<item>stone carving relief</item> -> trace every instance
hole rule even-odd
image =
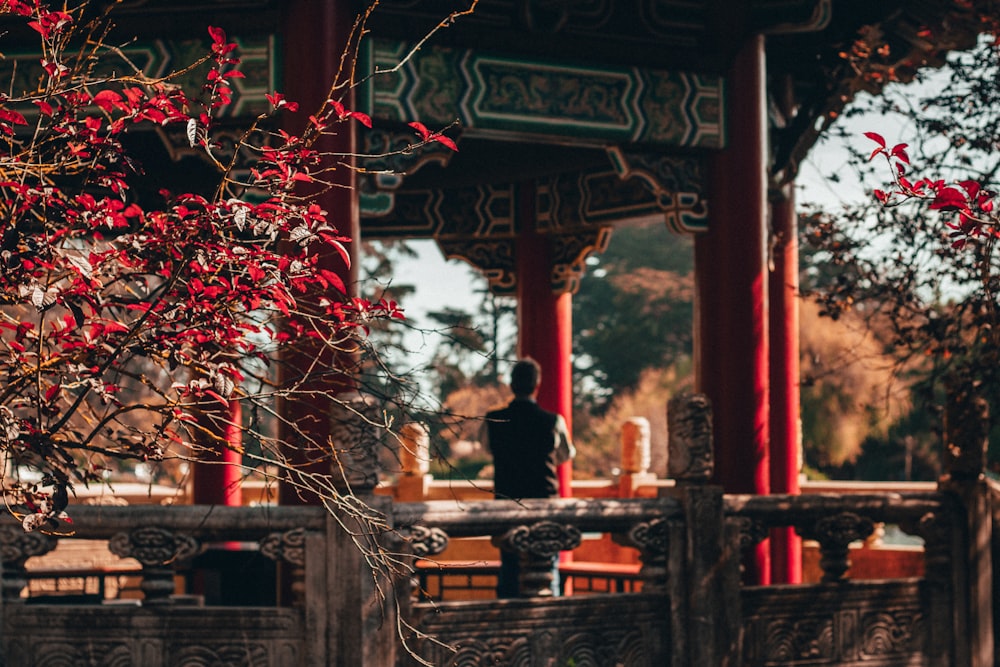
[[[803,538],[816,540],[820,543],[821,558],[820,565],[823,570],[823,581],[835,581],[841,579],[851,565],[848,556],[850,543],[865,539],[873,533],[875,526],[873,520],[851,512],[842,512],[836,515],[823,517],[814,523],[796,526],[796,530]]]
[[[108,542],[109,551],[123,558],[133,558],[145,566],[158,566],[168,564],[194,556],[199,552],[199,544],[193,537],[154,527],[146,527],[115,534]]]
[[[413,526],[410,530],[410,535],[409,544],[414,555],[418,557],[425,557],[434,556],[440,554],[447,548],[449,541],[449,537],[445,531],[437,527]]]
[[[918,584],[888,584],[876,596],[868,589],[803,587],[800,591],[788,590],[778,594],[775,589],[758,591],[745,597],[746,616],[745,622],[744,663],[766,667],[784,667],[788,665],[814,666],[838,664],[864,664],[873,667],[908,664],[923,664],[927,647],[925,616],[921,610],[921,595]]]
[[[306,531],[302,527],[281,533],[272,533],[260,541],[260,553],[265,556],[275,561],[283,561],[299,567],[305,567],[305,545]]]
[[[340,395],[330,412],[330,440],[334,455],[333,484],[339,491],[347,493],[352,492],[368,493],[376,486],[378,479],[378,452],[381,445],[381,429],[377,421],[376,408],[367,398],[357,393]]]
[[[470,667],[484,665],[531,667],[542,664],[575,665],[582,667],[645,667],[669,663],[670,634],[666,598],[662,596],[611,596],[598,614],[582,597],[556,600],[498,616],[488,605],[471,605],[460,613],[442,606],[424,616],[419,629],[434,637],[437,642],[425,641],[416,646],[418,654],[432,664],[443,667]]]
[[[502,548],[510,551],[542,557],[549,557],[557,555],[560,551],[571,550],[579,546],[582,536],[578,528],[568,524],[560,524],[548,521],[543,521],[529,526],[518,526],[508,531],[496,541]]]
[[[683,394],[673,397],[668,404],[668,476],[680,482],[706,482],[711,477],[714,467],[712,412],[711,404],[707,396],[700,394]]]

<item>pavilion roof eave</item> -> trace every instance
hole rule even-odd
[[[821,136],[826,132],[859,92],[878,94],[890,83],[912,81],[920,69],[941,67],[950,52],[973,48],[982,29],[973,6],[961,8],[951,3],[902,3],[897,7],[887,7],[879,19],[861,23],[851,20],[859,1],[835,2],[834,22],[818,35],[775,35],[768,39],[768,60],[773,81],[790,80],[797,111],[785,118],[773,136],[773,185],[780,187],[793,181],[801,163]],[[772,97],[781,98],[782,91],[772,90]],[[858,11],[857,16],[868,18],[866,12]],[[933,34],[933,39],[926,38],[924,30]],[[879,52],[882,45],[889,47]]]

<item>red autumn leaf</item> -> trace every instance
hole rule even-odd
[[[891,150],[890,155],[907,164],[911,163],[910,162],[908,155],[906,151],[908,144],[903,143],[895,145]]]
[[[879,134],[874,132],[864,132],[864,136],[877,143],[880,147],[884,149],[886,145],[885,139]]]
[[[335,289],[342,293],[346,293],[345,285],[340,275],[332,271],[325,269],[320,269],[319,274]]]
[[[437,134],[433,136],[433,140],[445,146],[451,150],[457,152],[458,148],[456,144],[453,140],[446,136],[441,134]]]
[[[23,115],[15,111],[8,109],[0,108],[0,121],[11,123],[15,125],[27,125],[27,122]]]
[[[226,35],[225,31],[221,28],[214,26],[208,26],[208,32],[211,38],[215,44],[225,44],[226,39]]]
[[[422,141],[426,141],[429,139],[431,132],[426,126],[419,122],[414,121],[409,123],[408,122],[408,126],[414,129],[420,136]]]
[[[109,113],[116,106],[120,106],[122,98],[119,94],[111,90],[106,89],[97,93],[93,98],[93,102],[103,110]]]
[[[373,126],[372,119],[368,115],[361,112],[351,111],[347,116],[356,120],[366,127],[371,129]]]
[[[967,198],[961,191],[953,187],[947,187],[938,191],[934,199],[930,204],[930,208],[934,210],[949,211],[959,210],[965,208],[967,204]]]

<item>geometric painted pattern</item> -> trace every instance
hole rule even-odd
[[[551,240],[554,254],[550,285],[555,293],[576,292],[585,269],[584,263],[588,255],[604,251],[615,224],[625,220],[660,218],[677,233],[703,232],[707,227],[707,206],[702,193],[703,169],[699,159],[609,149],[612,166],[562,174],[535,179],[532,205],[537,231]],[[516,241],[520,228],[516,213],[521,189],[516,183],[474,185],[463,187],[423,189],[377,190],[369,178],[365,185],[367,199],[363,199],[363,235],[367,238],[434,238],[446,257],[463,259],[483,273],[495,295],[510,295],[516,293]]]
[[[702,163],[696,158],[675,158],[657,154],[631,153],[610,148],[611,168],[594,168],[535,179],[534,209],[538,230],[544,234],[571,233],[613,225],[624,220],[660,217],[677,233],[703,232],[707,226],[707,204],[704,200]],[[373,238],[433,238],[450,241],[512,238],[517,235],[516,202],[517,184],[506,183],[430,189],[404,189],[394,192],[391,208],[362,210],[365,237]]]
[[[725,143],[723,78],[717,76],[630,67],[601,66],[489,54],[476,51],[425,45],[414,53],[408,43],[376,39],[368,46],[369,72],[375,72],[362,96],[369,108],[364,110],[379,118],[400,121],[418,120],[430,126],[442,126],[458,121],[468,136],[556,141],[570,137],[576,144],[643,143],[651,146],[721,148]]]
[[[264,95],[276,89],[275,46],[273,37],[263,36],[248,39],[229,37],[238,47],[235,53],[242,59],[239,69],[245,77],[228,79],[232,90],[232,102],[215,111],[218,118],[251,118],[268,110],[269,106]],[[173,40],[156,39],[128,44],[120,49],[145,76],[156,78],[169,76],[172,72],[181,70],[210,52],[210,43],[205,39]],[[39,61],[41,54],[32,52],[8,52],[5,59],[0,62],[0,76],[12,82],[12,92],[17,95],[24,91],[34,90],[43,74]],[[205,80],[208,64],[204,64],[177,77],[170,78],[169,82],[183,87],[187,93],[197,97]],[[95,76],[101,76],[101,67],[112,68],[121,74],[123,64],[110,57],[99,65]]]
[[[585,267],[587,256],[605,249],[615,224],[625,220],[661,218],[675,231],[687,233],[706,229],[707,206],[702,193],[703,170],[698,158],[674,158],[662,155],[610,150],[613,167],[596,168],[535,179],[532,207],[537,231],[549,239],[554,252],[550,285],[555,293],[576,292]],[[377,191],[369,194],[386,195],[385,208],[363,210],[363,235],[367,238],[434,238],[446,257],[463,259],[484,273],[494,294],[509,295],[516,291],[516,239],[520,230],[517,214],[522,188],[513,182],[460,187]],[[367,181],[369,191],[373,181]]]

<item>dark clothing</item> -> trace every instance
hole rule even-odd
[[[513,499],[558,497],[558,483],[557,466],[566,458],[559,445],[561,434],[557,426],[563,424],[561,431],[565,432],[564,422],[557,414],[542,409],[532,399],[516,398],[506,408],[489,412],[486,417],[487,445],[492,453],[494,461],[494,492],[496,497]]]
[[[480,439],[492,454],[494,462],[494,496],[499,499],[551,498],[559,495],[558,466],[574,456],[575,450],[569,438],[566,422],[561,415],[541,409],[532,397],[517,397],[505,408],[489,412],[486,417]],[[518,597],[522,555],[501,550],[501,566],[498,578],[497,594],[499,598]],[[551,595],[560,595],[558,556],[552,556]]]

